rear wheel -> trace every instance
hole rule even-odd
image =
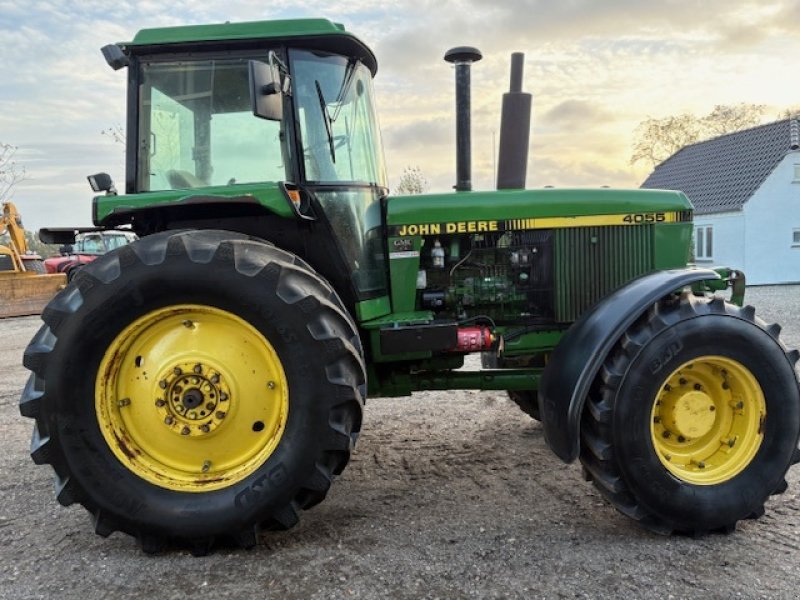
[[[517,404],[520,409],[536,421],[541,421],[537,393],[532,391],[509,391],[508,395],[511,400]]]
[[[779,326],[767,326],[755,316],[752,307],[740,308],[721,301],[686,295],[659,303],[625,335],[604,365],[597,387],[588,401],[581,425],[581,461],[590,480],[617,509],[655,531],[665,533],[674,531],[698,534],[715,530],[731,531],[739,520],[761,515],[767,498],[786,489],[785,473],[795,459],[800,425],[800,396],[793,366],[798,353],[787,353],[778,338]]]
[[[345,468],[361,424],[365,372],[356,328],[332,288],[296,256],[230,232],[200,231],[156,234],[109,254],[82,268],[73,282],[43,312],[44,325],[26,350],[25,365],[33,371],[21,400],[21,413],[36,419],[31,451],[34,462],[51,464],[56,472],[57,499],[65,506],[78,501],[92,513],[97,533],[104,535],[119,530],[135,536],[147,552],[175,543],[202,555],[220,540],[251,547],[260,528],[289,528],[297,522],[298,512],[322,501],[334,477]]]
[[[75,264],[66,269],[65,271],[67,278],[68,283],[71,283],[84,265],[80,263],[75,263]]]
[[[535,420],[541,421],[538,400],[538,395],[536,391],[516,390],[507,392],[509,399],[515,403],[523,412]],[[493,369],[502,368],[504,362],[499,358],[495,352],[483,352],[481,355],[481,364],[484,369]]]

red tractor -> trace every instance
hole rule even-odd
[[[68,281],[72,281],[75,275],[80,268],[106,253],[135,241],[138,237],[135,233],[119,231],[96,231],[98,232],[83,233],[76,235],[75,245],[65,245],[61,247],[61,255],[49,258],[44,261],[46,273],[62,273],[66,274]]]

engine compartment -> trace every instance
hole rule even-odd
[[[497,324],[550,323],[554,321],[553,246],[553,231],[547,230],[532,230],[489,232],[470,234],[426,236],[423,240],[417,284],[417,306],[424,310],[431,310],[439,316],[462,320],[479,316],[488,317]]]

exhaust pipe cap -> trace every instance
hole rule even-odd
[[[482,59],[482,54],[477,48],[466,46],[458,46],[460,47],[455,47],[447,51],[444,56],[444,60],[453,63],[471,63],[476,62]]]

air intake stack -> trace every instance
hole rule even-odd
[[[482,55],[477,48],[464,46],[453,48],[447,51],[444,57],[446,61],[454,64],[456,73],[456,117],[457,139],[457,182],[455,186],[456,191],[468,191],[472,190],[471,173],[471,136],[470,71],[472,63],[481,60]]]
[[[526,181],[531,119],[532,94],[522,92],[522,85],[524,61],[524,54],[517,52],[512,54],[510,82],[510,92],[503,94],[498,166],[497,177],[497,189],[524,189]]]

